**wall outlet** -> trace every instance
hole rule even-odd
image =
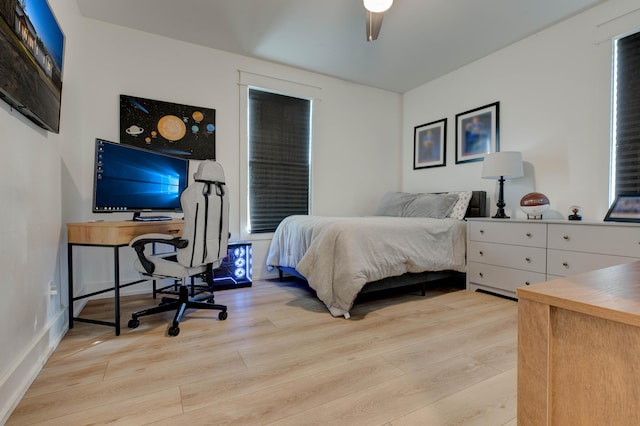
[[[49,295],[57,295],[58,291],[56,283],[52,280],[51,279],[48,283]]]

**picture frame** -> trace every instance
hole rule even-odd
[[[144,149],[154,150],[167,154],[191,160],[216,160],[216,110],[211,108],[187,105],[120,94],[120,142]]]
[[[417,126],[414,127],[414,161],[413,170],[428,168],[446,166],[446,148],[447,118],[439,120]]]
[[[640,222],[640,193],[628,193],[626,194],[618,194],[606,214],[604,221],[627,222]]]
[[[461,113],[456,115],[456,164],[477,161],[483,161],[484,157],[490,153],[499,151],[499,102],[490,104]]]

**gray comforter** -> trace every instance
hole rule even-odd
[[[294,268],[306,278],[309,284],[317,293],[318,298],[324,302],[333,316],[349,316],[349,312],[357,295],[366,283],[408,272],[416,273],[428,271],[454,270],[464,273],[466,266],[466,223],[455,219],[441,219],[373,216],[369,217],[351,217],[291,216],[282,221],[272,240],[266,261],[269,267],[284,266]]]

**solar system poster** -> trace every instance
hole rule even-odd
[[[167,154],[194,160],[215,159],[215,109],[184,105],[124,95],[120,95],[120,136],[121,142],[138,147],[157,151]]]

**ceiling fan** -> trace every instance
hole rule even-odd
[[[367,41],[369,42],[377,39],[380,31],[384,15],[384,13],[390,8],[393,3],[393,0],[363,0],[363,3],[366,10],[366,29]]]

